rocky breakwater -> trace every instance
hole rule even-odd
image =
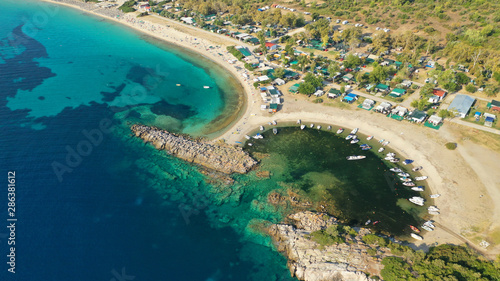
[[[268,231],[272,238],[278,250],[284,254],[288,259],[288,266],[292,275],[301,280],[310,281],[336,280],[365,281],[371,280],[365,273],[378,275],[381,269],[380,260],[367,254],[367,249],[371,248],[362,241],[362,236],[370,231],[366,229],[362,229],[354,235],[350,236],[345,243],[333,243],[330,245],[320,245],[312,239],[310,234],[316,231],[325,230],[330,227],[337,225],[337,220],[325,214],[306,211],[293,214],[288,216],[286,220],[288,224],[275,224],[269,227]]]
[[[246,173],[258,163],[239,147],[234,147],[224,143],[216,144],[200,140],[193,140],[186,137],[165,131],[158,128],[141,125],[134,125],[130,128],[136,136],[151,144],[160,150],[166,150],[172,155],[189,162],[194,163],[213,170],[228,174],[235,173]]]

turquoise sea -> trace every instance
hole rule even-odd
[[[399,186],[387,186],[387,166],[373,154],[364,162],[345,164],[345,157],[359,150],[330,133],[316,130],[299,131],[295,128],[284,128],[274,137],[267,131],[263,140],[255,141],[249,152],[261,161],[261,168],[246,175],[234,175],[234,184],[225,184],[201,173],[199,169],[155,149],[130,135],[129,125],[138,122],[196,136],[204,136],[222,128],[234,118],[242,104],[239,87],[227,73],[203,58],[144,36],[124,27],[69,8],[30,0],[0,2],[0,119],[0,172],[6,180],[8,171],[16,171],[16,274],[7,273],[7,231],[0,231],[0,280],[242,280],[292,280],[283,257],[274,250],[268,237],[261,230],[270,223],[277,223],[296,206],[290,203],[272,204],[269,195],[280,194],[284,198],[299,197],[304,201],[320,202],[311,208],[319,209],[323,203],[326,210],[355,225],[363,224],[366,219],[381,221],[373,228],[383,232],[402,235],[409,232],[405,224],[416,223],[415,217],[421,210],[412,207],[403,199],[415,193]],[[7,218],[7,199],[0,201],[0,218]],[[0,198],[8,198],[6,189],[2,188]],[[270,171],[270,178],[262,177],[261,171]]]

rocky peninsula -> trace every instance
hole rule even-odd
[[[254,167],[258,163],[239,147],[231,146],[222,142],[214,143],[201,140],[193,140],[186,137],[153,127],[142,125],[134,125],[130,128],[134,134],[146,142],[150,142],[157,150],[166,150],[172,155],[191,163],[194,163],[213,170],[227,174],[238,173],[244,174]]]
[[[373,280],[368,277],[366,273],[380,276],[380,271],[383,267],[380,262],[381,258],[391,253],[388,249],[378,248],[376,256],[369,255],[367,250],[372,247],[363,242],[362,237],[371,232],[367,229],[352,230],[355,235],[346,235],[346,243],[333,243],[330,245],[321,245],[314,241],[310,236],[313,232],[326,229],[332,226],[339,225],[336,219],[323,213],[317,213],[306,211],[293,214],[287,217],[287,224],[275,224],[269,227],[268,231],[272,238],[278,250],[286,256],[288,260],[288,267],[292,275],[301,280],[310,281],[335,280],[364,281]]]

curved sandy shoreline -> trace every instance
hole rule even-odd
[[[475,156],[477,145],[470,142],[459,145],[455,152],[444,149],[445,142],[460,142],[460,135],[457,131],[466,129],[458,128],[449,122],[438,131],[404,122],[399,122],[379,114],[362,110],[345,110],[313,103],[300,96],[285,93],[285,102],[283,110],[273,115],[260,110],[260,97],[253,88],[250,81],[246,81],[234,67],[228,63],[226,59],[232,59],[223,47],[223,58],[216,54],[222,50],[208,51],[205,46],[217,44],[206,38],[197,38],[196,43],[203,44],[192,45],[194,36],[183,33],[173,28],[157,31],[148,30],[122,20],[112,18],[65,3],[48,0],[43,0],[51,3],[69,6],[125,25],[156,38],[191,50],[217,63],[230,72],[243,85],[247,103],[240,118],[222,132],[214,141],[223,140],[230,144],[243,140],[245,135],[274,119],[280,122],[294,122],[298,119],[312,123],[337,124],[351,128],[359,127],[362,134],[374,135],[376,139],[389,139],[391,148],[408,158],[414,159],[416,164],[424,167],[422,173],[428,176],[427,184],[433,192],[443,194],[435,203],[441,210],[441,215],[432,217],[442,226],[435,231],[425,234],[425,241],[416,244],[423,249],[435,243],[455,243],[460,244],[464,241],[459,235],[474,227],[478,227],[484,231],[490,231],[500,226],[498,219],[500,215],[500,192],[495,192],[500,186],[500,176],[498,172],[498,163],[494,161],[500,157],[497,152],[487,151]],[[498,252],[499,247],[491,247],[487,253],[494,254]],[[214,40],[219,44],[224,40],[213,33]],[[140,20],[160,21],[150,16]],[[488,166],[482,162],[497,163],[497,166]],[[475,163],[473,167],[468,163]],[[228,44],[234,45],[234,41]],[[243,69],[242,64],[237,63]]]

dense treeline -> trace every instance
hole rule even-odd
[[[381,273],[384,280],[454,280],[460,281],[479,280],[500,280],[500,269],[497,264],[490,262],[474,253],[469,249],[461,246],[445,245],[441,245],[436,247],[431,248],[427,255],[421,252],[416,255],[408,255],[405,257],[385,257],[382,261],[384,268]]]

